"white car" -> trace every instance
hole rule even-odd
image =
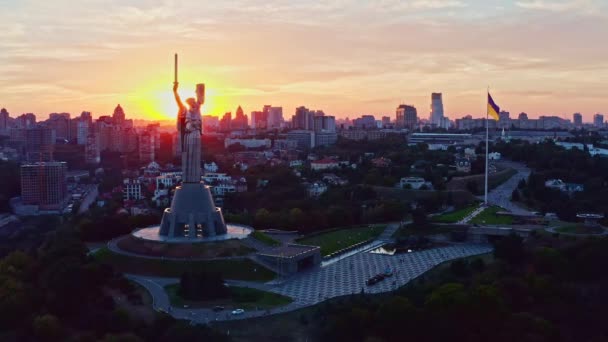
[[[234,315],[240,315],[244,313],[246,311],[243,309],[236,309],[232,311],[231,314]]]

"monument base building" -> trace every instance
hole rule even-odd
[[[215,207],[210,191],[209,187],[201,183],[185,183],[176,188],[170,208],[165,209],[162,219],[159,234],[170,238],[183,237],[193,239],[200,239],[225,234],[227,233],[227,228],[220,208]]]

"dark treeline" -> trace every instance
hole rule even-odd
[[[227,221],[250,224],[257,228],[274,228],[298,230],[308,232],[331,227],[401,220],[409,214],[412,201],[381,196],[374,190],[373,186],[394,187],[402,177],[413,176],[423,176],[432,183],[435,189],[444,189],[446,181],[452,175],[448,166],[454,163],[453,151],[429,151],[425,144],[408,147],[403,139],[398,137],[389,137],[381,140],[359,142],[342,139],[334,146],[319,148],[314,151],[319,157],[328,156],[336,156],[339,160],[357,164],[355,168],[344,165],[336,169],[324,171],[312,171],[307,168],[300,170],[301,177],[296,176],[293,170],[287,167],[253,166],[243,173],[248,183],[248,192],[227,194],[224,205]],[[331,173],[347,181],[349,185],[337,186],[329,185],[328,190],[317,198],[309,197],[303,182],[313,183],[322,179],[323,173]],[[418,201],[429,212],[448,203],[439,196]],[[385,157],[391,161],[387,167],[375,167],[370,159]]]
[[[580,150],[575,148],[568,150],[556,145],[551,141],[535,144],[524,141],[513,141],[509,143],[498,143],[494,148],[506,157],[515,161],[525,162],[533,171],[526,183],[520,185],[520,192],[515,196],[528,205],[539,209],[544,212],[555,212],[564,220],[572,221],[576,220],[576,213],[585,212],[595,212],[608,214],[608,158],[590,155],[587,150]],[[545,187],[545,180],[560,179],[567,183],[583,184],[584,191],[569,193]]]
[[[193,327],[184,322],[178,322],[167,316],[160,314],[151,321],[145,321],[138,317],[132,316],[129,311],[118,305],[110,293],[123,293],[131,304],[141,304],[141,299],[133,285],[120,275],[114,272],[110,266],[99,264],[87,254],[87,250],[75,232],[60,229],[49,237],[39,249],[31,253],[14,252],[0,260],[0,341],[127,341],[131,342],[148,341],[192,341],[197,340],[220,341],[229,339],[207,328]]]

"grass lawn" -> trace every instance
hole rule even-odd
[[[260,231],[254,231],[251,235],[252,237],[265,244],[271,246],[279,246],[280,242],[274,239],[268,235]]]
[[[604,230],[600,227],[587,227],[581,224],[573,223],[575,224],[570,224],[559,227],[555,229],[555,231],[560,233],[577,234],[601,234]]]
[[[402,238],[406,238],[410,236],[423,236],[447,233],[454,231],[455,227],[461,227],[458,225],[442,225],[430,224],[426,227],[420,229],[416,227],[412,223],[405,226],[397,230],[393,236],[393,237],[397,239]]]
[[[168,295],[172,305],[182,307],[186,305],[193,308],[200,307],[212,307],[217,305],[229,308],[242,308],[246,310],[252,310],[257,308],[262,309],[268,309],[289,304],[294,301],[292,298],[274,293],[250,288],[233,286],[229,287],[230,291],[230,297],[206,301],[189,301],[184,299],[178,294],[179,284],[172,284],[164,287]]]
[[[444,223],[455,223],[463,219],[472,213],[475,209],[479,208],[477,204],[476,204],[458,210],[442,214],[431,218],[432,221]]]
[[[94,258],[100,262],[112,265],[114,269],[121,272],[128,273],[166,277],[180,277],[184,272],[204,269],[221,273],[225,279],[257,281],[266,281],[274,279],[275,273],[268,269],[248,259],[213,260],[193,261],[184,261],[153,259],[126,256],[114,253],[107,248],[103,248],[94,253]]]
[[[501,208],[496,206],[492,206],[485,209],[470,221],[471,224],[478,224],[501,225],[509,225],[513,223],[513,218],[509,216],[499,216],[495,213],[505,210]]]
[[[386,226],[384,225],[367,225],[355,227],[328,231],[315,234],[296,240],[300,244],[316,246],[320,246],[322,255],[325,256],[358,243],[375,238],[383,232]]]

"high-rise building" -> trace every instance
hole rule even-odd
[[[77,144],[82,145],[86,145],[90,129],[90,123],[85,120],[78,120],[77,125],[77,135],[76,140]]]
[[[312,129],[316,132],[321,132],[323,129],[323,116],[316,116],[314,117],[313,118],[313,125],[314,129]]]
[[[1,108],[3,109],[0,109],[0,133],[5,132],[8,130],[9,124],[9,120],[10,116],[8,112],[5,108]]]
[[[322,115],[324,116],[314,116],[313,119],[314,131],[316,132],[335,133],[336,129],[335,118],[334,116],[328,116]]]
[[[16,122],[17,128],[27,128],[35,126],[36,122],[36,116],[32,113],[27,113],[21,115],[16,118]]]
[[[215,116],[205,115],[202,118],[203,129],[204,133],[206,131],[214,131],[218,129],[219,127],[219,118]]]
[[[67,140],[71,139],[70,120],[70,113],[51,113],[48,120],[46,122],[48,127],[54,130],[55,132],[56,139]]]
[[[219,130],[222,131],[230,131],[231,129],[232,121],[231,116],[231,112],[226,112],[223,116],[219,123]]]
[[[282,107],[270,107],[268,111],[268,120],[267,124],[269,129],[280,128],[283,122],[283,114]]]
[[[141,164],[147,164],[153,161],[155,157],[154,152],[154,137],[152,132],[146,130],[139,135],[139,146],[138,144],[139,160]]]
[[[25,142],[25,152],[27,160],[34,161],[48,161],[52,159],[52,150],[56,140],[55,131],[51,128],[39,126],[40,127],[34,127],[24,130]]]
[[[292,118],[292,128],[296,129],[309,130],[314,130],[314,112],[303,106],[301,106],[296,108],[295,114]]]
[[[160,149],[160,124],[158,123],[154,123],[152,124],[148,124],[147,129],[153,137],[154,139],[154,149],[156,150]]]
[[[411,129],[415,128],[418,120],[417,115],[417,111],[415,107],[408,105],[401,104],[403,105],[398,106],[396,110],[396,128],[406,128]]]
[[[382,124],[383,127],[386,128],[390,126],[391,122],[391,120],[389,116],[383,116],[381,120]]]
[[[244,115],[244,112],[240,105],[237,109],[236,114],[231,124],[231,129],[242,130],[244,130],[248,128],[248,119],[246,115]]]
[[[496,127],[501,128],[510,128],[510,113],[506,111],[500,111],[499,115],[498,126]]]
[[[39,162],[37,163],[25,164],[21,166],[21,197],[24,205],[37,205],[40,210],[60,210],[64,207],[67,197],[67,191],[66,178],[67,164],[64,162]]]
[[[377,126],[375,118],[373,115],[362,115],[361,117],[354,120],[353,121],[353,126],[358,129],[373,129],[377,128]]]
[[[99,136],[93,129],[89,129],[87,133],[86,139],[85,150],[85,161],[87,164],[91,164],[95,165],[100,163],[100,159]]]
[[[593,120],[594,126],[599,128],[603,128],[604,126],[604,116],[601,114],[598,113],[594,115]]]
[[[255,129],[265,129],[267,128],[268,116],[268,112],[266,111],[254,111],[252,112],[251,113],[251,127]]]
[[[322,127],[324,132],[331,133],[335,133],[336,131],[336,121],[334,116],[324,116],[323,119],[323,125]]]
[[[437,127],[441,127],[444,116],[444,109],[442,99],[442,93],[432,93],[431,100],[432,98],[430,118],[429,120],[431,124]]]
[[[118,104],[114,111],[112,116],[113,122],[117,125],[122,126],[125,121],[125,114],[123,108]]]
[[[574,113],[573,116],[573,124],[577,127],[581,127],[583,124],[582,119],[582,115],[579,113]]]
[[[80,117],[78,118],[82,121],[86,121],[90,123],[93,123],[92,116],[91,112],[87,111],[82,111]]]

